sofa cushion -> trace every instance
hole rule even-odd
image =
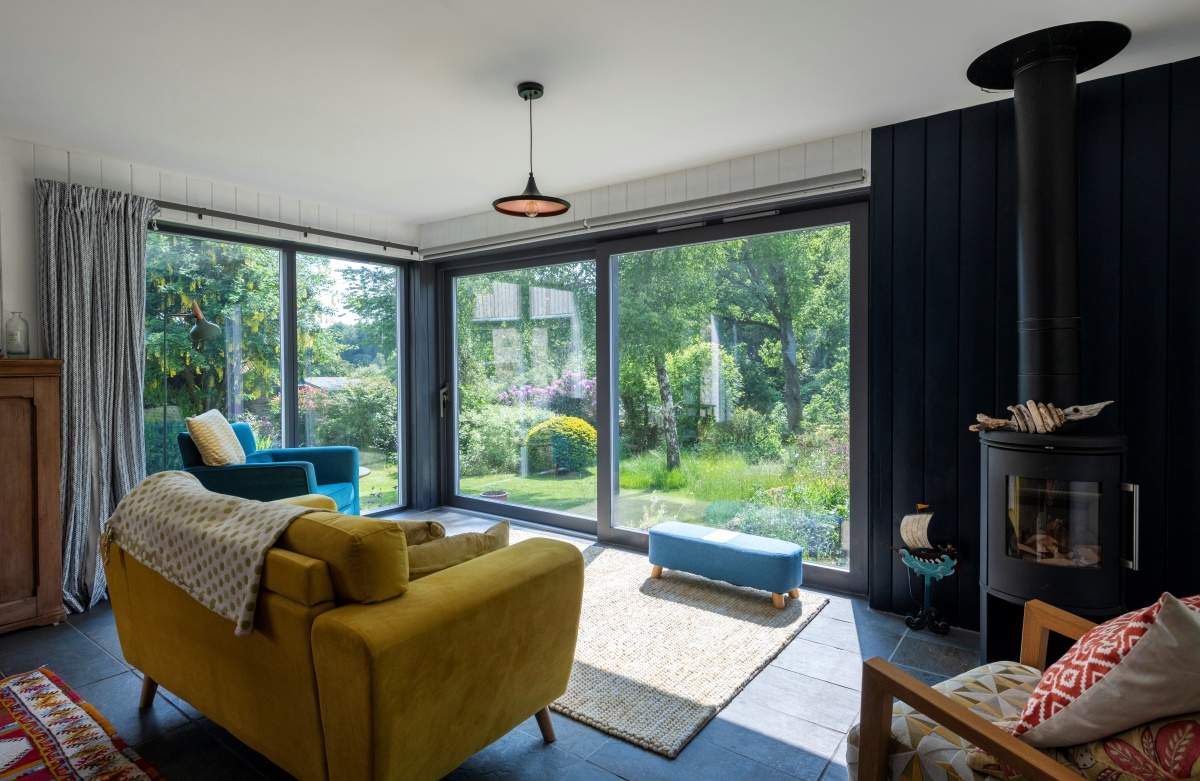
[[[305,606],[311,606],[334,601],[335,597],[332,586],[328,564],[323,561],[278,548],[271,548],[264,559],[260,588],[285,596]]]
[[[227,420],[218,410],[213,409],[193,417],[186,418],[187,429],[206,466],[212,467],[246,463],[246,454],[241,443]]]
[[[1119,616],[1098,626],[1083,635],[1061,659],[1046,670],[1013,732],[1034,746],[1069,746],[1096,740],[1157,719],[1200,710],[1200,596],[1182,601],[1165,593],[1154,605]]]
[[[509,523],[505,521],[493,526],[483,533],[468,533],[452,535],[409,547],[409,577],[414,580],[465,562],[507,546],[509,541]]]
[[[968,763],[968,751],[973,748],[970,743],[904,703],[896,702],[893,707],[889,778],[907,781],[930,779],[981,781],[985,776],[972,770]],[[1014,720],[1019,717],[1028,698],[1041,678],[1041,673],[1034,668],[1016,663],[1000,662],[987,664],[937,684],[932,687],[988,721]],[[851,780],[857,779],[859,726],[855,725],[847,735],[847,763]]]
[[[1046,754],[1090,781],[1164,781],[1168,779],[1200,779],[1200,712],[1160,719],[1101,739],[1070,747],[1042,749]],[[997,758],[981,749],[975,748],[969,753],[968,760],[972,769],[1006,781],[1023,781],[1027,778]]]
[[[353,483],[345,482],[343,483],[332,483],[321,485],[317,485],[317,492],[331,498],[339,508],[348,506],[353,503],[355,488]]]
[[[295,519],[276,543],[276,547],[324,561],[328,564],[335,595],[340,602],[374,603],[400,596],[407,590],[409,581],[407,547],[403,530],[394,522],[318,510]]]

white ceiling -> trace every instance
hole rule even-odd
[[[0,134],[99,154],[421,223],[486,210],[492,199],[524,188],[527,117],[514,85],[525,78],[544,81],[548,95],[535,105],[535,169],[543,191],[560,195],[992,100],[968,84],[963,73],[976,54],[1012,36],[1051,25],[1086,19],[1118,20],[1133,29],[1133,43],[1090,78],[1200,55],[1200,3],[1195,0],[704,0],[433,0],[153,0],[1,0],[0,5]]]

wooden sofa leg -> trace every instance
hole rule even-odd
[[[549,707],[545,707],[535,714],[536,720],[545,743],[555,743],[556,737],[551,719]]]
[[[651,577],[655,579],[660,579],[662,575],[663,568],[657,565],[653,565],[652,568]]]
[[[785,606],[785,598],[783,594],[779,593],[772,593],[772,598],[773,604],[776,609],[783,609]]]
[[[794,599],[798,599],[800,595],[800,591],[799,588],[795,588],[790,591],[788,595]]]
[[[148,676],[143,675],[143,679],[139,704],[139,709],[146,709],[151,707],[157,691],[158,685],[155,681]]]

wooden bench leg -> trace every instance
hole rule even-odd
[[[658,565],[652,565],[651,577],[655,579],[660,579],[662,575],[663,568]]]
[[[795,588],[790,591],[788,595],[794,599],[798,599],[800,595],[800,591],[799,588]]]
[[[551,719],[549,707],[545,707],[535,714],[536,720],[545,743],[555,743],[556,737]]]
[[[779,593],[772,593],[772,598],[773,604],[776,609],[783,609],[785,606],[785,598],[783,594]]]
[[[157,691],[158,685],[155,681],[148,676],[143,675],[143,679],[139,704],[139,709],[146,709],[151,707]]]

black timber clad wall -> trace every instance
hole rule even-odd
[[[932,537],[957,543],[967,558],[960,572],[934,586],[934,600],[957,625],[979,627],[979,442],[967,428],[978,411],[1000,416],[1016,399],[1016,247],[1013,107],[1011,99],[875,129],[872,134],[870,409],[871,451],[871,606],[902,613],[912,609],[921,586],[886,546],[900,546],[899,520],[921,500],[935,511]],[[1127,581],[1130,606],[1151,603],[1164,589],[1180,595],[1200,593],[1200,291],[1200,58],[1082,83],[1079,88],[1080,269],[1083,322],[1083,398],[1062,403],[1116,400],[1088,429],[1095,432],[1121,431],[1130,439],[1128,478],[1142,487],[1142,567]]]

